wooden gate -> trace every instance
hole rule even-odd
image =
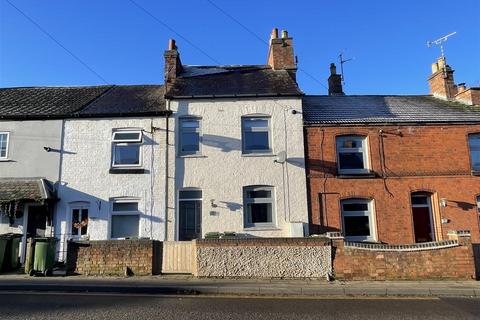
[[[193,241],[164,241],[163,246],[162,273],[178,273],[191,274],[195,273],[196,259],[196,253],[194,243]]]

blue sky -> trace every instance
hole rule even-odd
[[[163,53],[170,37],[176,38],[183,64],[266,64],[267,46],[255,36],[268,41],[271,28],[287,29],[294,40],[295,52],[299,60],[299,67],[317,80],[299,70],[298,81],[303,91],[309,94],[326,94],[329,62],[338,62],[338,53],[344,50],[346,58],[356,58],[345,65],[346,94],[428,94],[427,78],[430,73],[430,65],[439,55],[439,48],[427,48],[426,43],[452,31],[458,32],[446,44],[447,61],[455,70],[455,82],[465,82],[470,86],[480,86],[480,0],[448,1],[356,1],[352,0],[326,1],[179,0],[171,1],[133,0],[149,12],[145,13],[129,0],[76,1],[54,0],[0,0],[0,86],[93,85],[104,83],[101,79],[69,54],[10,5],[9,1],[26,14],[71,52],[109,83],[118,84],[163,83]],[[221,12],[212,2],[237,20],[241,26]],[[165,27],[151,15],[170,27]]]

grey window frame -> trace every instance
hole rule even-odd
[[[470,155],[471,170],[474,172],[480,172],[480,165],[476,166],[475,166],[474,162],[473,155],[474,152],[479,154],[479,158],[480,156],[480,133],[473,133],[468,135],[468,143]],[[472,145],[472,140],[475,139],[479,141],[479,145],[474,147]]]
[[[116,129],[112,134],[112,143],[111,141],[112,146],[111,153],[112,151],[111,164],[111,168],[141,168],[143,160],[142,154],[143,136],[143,131],[140,129]],[[115,160],[116,148],[118,146],[133,146],[131,145],[139,146],[139,151],[138,164],[115,164]],[[115,137],[117,133],[139,133],[139,139],[116,139]]]
[[[260,115],[248,115],[242,116],[241,120],[242,140],[242,154],[246,155],[265,154],[272,154],[273,152],[272,144],[271,125],[271,117],[267,115],[258,114]],[[256,150],[246,149],[246,139],[245,137],[247,132],[267,132],[268,136],[268,149]],[[260,127],[252,129],[246,129],[245,122],[253,119],[258,119],[267,120],[268,124],[267,127]]]
[[[110,222],[109,233],[108,235],[109,239],[120,240],[127,239],[125,238],[118,238],[112,237],[113,225],[113,216],[138,216],[138,229],[137,238],[140,238],[141,221],[140,198],[114,198],[110,200],[111,204],[110,209]],[[137,211],[114,211],[113,207],[115,203],[137,203]]]
[[[339,174],[366,174],[370,173],[369,158],[369,154],[368,141],[367,136],[360,135],[356,135],[345,135],[337,136],[335,140],[336,142],[337,169]],[[362,152],[364,168],[358,169],[340,169],[340,153],[350,153],[352,152]],[[346,140],[361,140],[362,144],[362,148],[346,148],[341,146],[342,142]]]
[[[275,194],[275,189],[273,186],[259,185],[253,185],[249,186],[243,186],[243,194],[244,216],[244,228],[269,228],[276,227],[276,217]],[[251,213],[248,212],[248,203],[270,203],[272,212],[272,221],[264,223],[255,223],[251,222]],[[269,198],[248,198],[247,195],[249,191],[270,191],[271,197]]]
[[[178,156],[193,156],[202,155],[202,118],[197,116],[187,115],[189,116],[183,116],[179,117],[178,143],[179,148],[178,149]],[[182,140],[183,133],[198,133],[199,139],[198,144],[198,151],[193,152],[191,151],[182,151],[183,139]],[[182,123],[185,121],[198,121],[198,128],[183,128]]]
[[[10,132],[2,131],[0,131],[0,135],[6,135],[6,145],[5,156],[1,156],[0,154],[0,161],[4,160],[8,160],[9,149],[10,139]]]
[[[349,198],[340,200],[340,207],[342,226],[342,233],[346,240],[351,241],[376,241],[376,225],[374,219],[374,207],[372,199],[358,198]],[[352,217],[359,216],[366,216],[369,218],[369,222],[370,236],[347,236],[345,233],[345,217],[348,216]],[[351,203],[358,203],[367,204],[368,211],[348,211],[344,210],[343,205]]]

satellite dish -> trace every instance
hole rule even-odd
[[[287,155],[286,156],[286,151],[280,151],[277,155],[277,159],[273,162],[279,163],[283,163],[281,164],[285,163]]]

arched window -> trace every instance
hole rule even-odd
[[[362,174],[369,173],[367,139],[365,136],[353,135],[345,135],[336,137],[336,148],[337,154],[338,172],[341,174]]]
[[[345,238],[350,241],[375,241],[375,228],[373,216],[373,207],[372,200],[357,198],[352,198],[350,199],[345,199],[341,201],[341,209],[343,232]]]

